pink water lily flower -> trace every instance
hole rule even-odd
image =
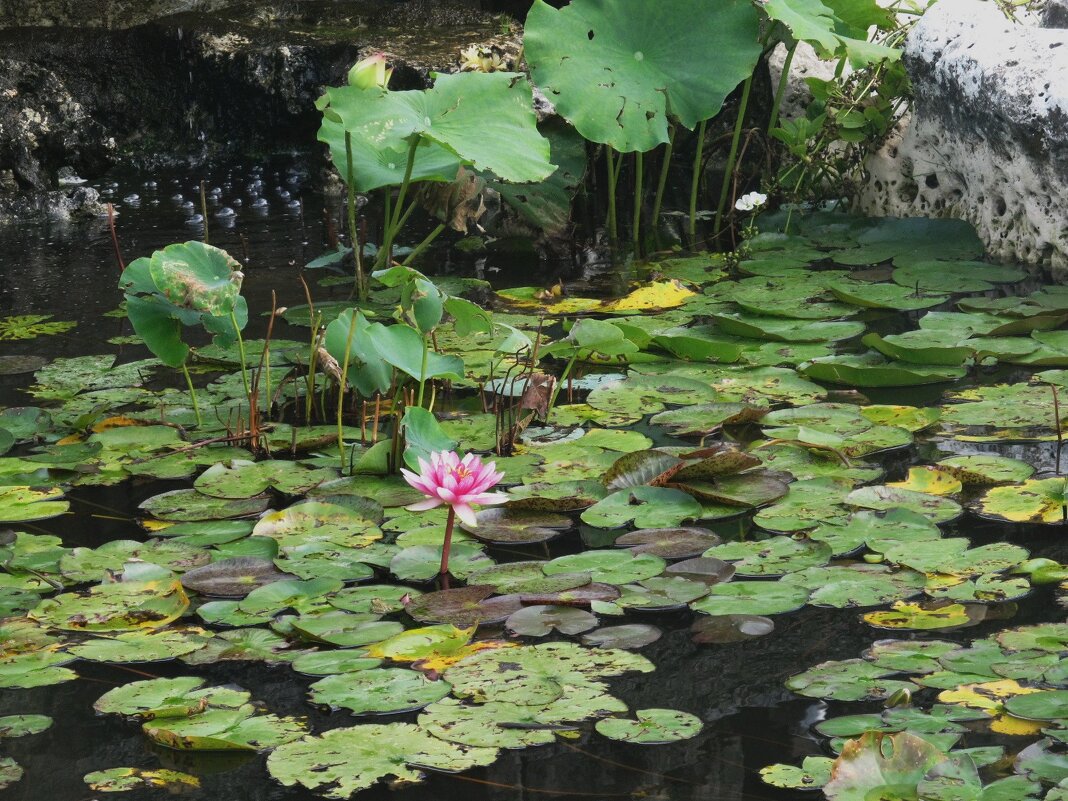
[[[420,457],[418,461],[420,469],[419,474],[402,468],[401,473],[409,484],[428,497],[424,500],[405,507],[411,511],[422,511],[448,504],[449,509],[442,555],[441,574],[447,573],[448,559],[455,516],[466,525],[472,527],[478,524],[472,505],[490,505],[502,503],[508,500],[508,496],[502,493],[487,491],[500,482],[505,474],[495,471],[495,462],[483,464],[479,456],[469,453],[461,459],[455,452],[433,452],[429,464]]]

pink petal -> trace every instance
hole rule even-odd
[[[458,502],[458,496],[446,487],[438,487],[436,493],[438,498],[439,498],[446,503],[451,504]]]
[[[440,506],[444,503],[441,499],[434,497],[436,498],[428,498],[422,501],[414,503],[405,507],[409,511],[425,511]]]
[[[466,525],[472,527],[477,527],[477,519],[474,512],[470,506],[465,503],[456,503],[451,506],[459,519]]]
[[[468,496],[464,499],[471,503],[485,505],[491,505],[503,503],[512,499],[506,493],[482,493],[474,496]]]

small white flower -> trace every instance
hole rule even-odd
[[[752,211],[764,205],[767,201],[767,195],[754,191],[744,195],[737,200],[735,206],[735,210],[747,212]]]

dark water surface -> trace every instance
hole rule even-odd
[[[796,697],[782,686],[786,677],[824,660],[854,657],[884,635],[861,623],[858,611],[807,609],[775,618],[776,630],[763,638],[727,645],[694,646],[688,632],[693,613],[630,615],[664,628],[664,638],[641,651],[657,665],[655,673],[610,680],[612,691],[634,709],[672,706],[703,718],[706,729],[694,739],[670,745],[640,746],[612,742],[585,729],[581,739],[506,753],[494,765],[457,776],[431,774],[426,783],[395,789],[379,785],[359,798],[442,801],[641,798],[686,801],[777,801],[803,796],[762,785],[756,772],[766,765],[820,752],[809,726],[838,711],[833,704]],[[250,336],[260,335],[272,288],[284,305],[304,302],[297,268],[325,251],[324,212],[336,216],[339,202],[314,189],[314,167],[282,159],[254,172],[250,165],[233,165],[202,174],[118,174],[98,185],[117,206],[122,253],[127,261],[170,243],[201,237],[202,228],[185,221],[200,208],[182,208],[183,201],[199,205],[199,180],[223,191],[209,206],[210,240],[246,264],[245,292],[253,317]],[[283,788],[265,774],[265,756],[181,753],[151,746],[135,724],[94,714],[91,704],[109,688],[139,678],[190,673],[181,663],[120,667],[79,662],[80,679],[56,686],[0,692],[0,714],[37,713],[51,715],[56,723],[42,734],[3,742],[3,751],[24,766],[25,777],[2,794],[12,801],[78,801],[98,797],[81,781],[85,773],[114,766],[167,767],[200,775],[203,789],[188,796],[192,800],[312,799],[318,796]],[[101,316],[119,304],[118,269],[105,220],[87,224],[31,223],[0,228],[0,314],[49,314],[79,323],[69,334],[0,345],[0,352],[71,356],[115,351],[108,338],[130,333],[123,320]],[[75,514],[25,527],[29,530],[58,534],[68,546],[94,546],[113,539],[145,537],[133,521],[139,501],[179,484],[156,481],[71,492]],[[229,663],[196,669],[212,683],[239,683],[277,714],[307,715],[313,732],[353,724],[357,719],[345,711],[331,713],[310,707],[306,700],[307,679],[284,665]],[[566,264],[547,265],[501,253],[474,257],[441,251],[439,271],[479,275],[500,284],[548,284],[561,269],[581,278],[583,267]],[[1047,530],[1015,525],[1010,537],[1036,555],[1068,561],[1068,547]],[[1010,538],[1009,528],[966,516],[946,530],[947,536],[967,536],[978,544]],[[1064,618],[1047,587],[1021,602],[1014,623]],[[998,452],[1028,460],[1045,470],[1053,465],[1050,445],[1003,445]],[[878,393],[880,402],[936,403],[939,387]],[[32,401],[18,389],[30,376],[0,377],[0,405],[21,405]],[[890,480],[899,480],[908,464],[933,454],[933,446],[920,445],[920,451],[889,456]],[[995,620],[936,636],[961,641],[989,634],[1006,624]],[[499,562],[544,555],[544,551],[489,549]],[[347,286],[323,290],[313,285],[315,300],[347,297]],[[305,339],[307,330],[281,325],[275,337]],[[160,790],[124,794],[131,801],[160,797]],[[143,349],[126,347],[122,359],[142,358]],[[235,209],[233,218],[213,216],[223,205]],[[553,556],[578,545],[552,545]],[[848,704],[849,712],[867,711],[863,704]],[[267,208],[252,205],[262,196]],[[973,736],[968,745],[986,744]]]

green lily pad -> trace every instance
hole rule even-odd
[[[851,659],[842,661],[822,663],[787,680],[786,687],[804,696],[842,701],[851,701],[883,699],[902,689],[909,689],[912,685],[908,682],[885,678],[895,672],[860,659]]]
[[[1053,690],[1014,696],[1006,699],[1004,703],[1005,710],[1016,717],[1028,720],[1049,721],[1068,719],[1068,691],[1062,690]]]
[[[955,628],[968,625],[972,621],[967,607],[961,604],[944,602],[920,603],[897,601],[891,605],[891,610],[865,613],[862,618],[865,622],[877,628],[895,630],[930,630]]]
[[[740,581],[713,586],[705,597],[691,603],[691,608],[695,611],[714,616],[735,615],[773,615],[797,610],[806,605],[810,592],[804,588],[787,584],[783,582]]]
[[[965,486],[986,486],[1021,483],[1029,480],[1035,471],[1034,467],[1026,462],[1008,457],[991,454],[975,454],[950,457],[939,460],[937,464],[953,473]]]
[[[310,735],[300,740],[276,748],[268,758],[267,767],[272,777],[288,787],[299,785],[328,798],[344,799],[387,778],[414,783],[424,778],[420,768],[454,772],[491,764],[498,756],[497,748],[468,747],[446,741],[413,724],[396,723],[392,724],[372,724],[330,730],[320,735]]]
[[[62,498],[64,494],[60,488],[37,489],[26,486],[0,486],[0,523],[25,522],[48,519],[64,514],[69,511],[69,502],[57,499]]]
[[[161,520],[180,522],[192,522],[247,517],[263,513],[270,505],[270,498],[265,497],[231,500],[214,498],[203,494],[194,489],[182,489],[163,493],[152,497],[141,503],[139,508]]]
[[[924,590],[925,580],[924,574],[911,570],[892,570],[884,565],[859,564],[814,567],[784,576],[783,581],[807,588],[812,592],[808,604],[836,608],[851,608],[875,606],[918,595]]]
[[[254,628],[241,628],[220,632],[202,648],[180,658],[188,665],[200,665],[231,661],[260,661],[270,664],[290,661],[301,653],[297,651],[286,651],[291,645],[286,639],[270,631]]]
[[[6,756],[0,756],[0,790],[4,789],[17,782],[22,778],[24,771],[14,759]]]
[[[1022,483],[992,487],[978,499],[976,510],[981,516],[1018,523],[1057,525],[1068,522],[1068,480],[1062,478],[1028,479]]]
[[[618,585],[650,578],[663,572],[666,562],[660,557],[645,553],[636,554],[628,551],[602,550],[592,550],[555,558],[543,565],[543,572],[549,576],[561,573],[588,573],[594,582]]]
[[[116,664],[164,661],[190,653],[206,646],[211,636],[205,629],[191,628],[187,629],[170,629],[158,632],[132,632],[122,633],[108,639],[91,639],[70,647],[68,651],[79,658],[91,661],[104,662]]]
[[[635,720],[620,718],[605,718],[594,724],[597,732],[610,739],[633,743],[648,744],[658,744],[678,741],[691,738],[697,735],[703,727],[701,720],[692,714],[676,710],[664,709],[643,709],[635,711]]]
[[[705,551],[704,556],[733,562],[738,576],[780,576],[814,566],[827,564],[832,556],[831,548],[823,543],[798,541],[786,536],[778,536],[767,539],[730,542],[715,546]]]
[[[22,714],[24,715],[14,715],[0,716],[0,739],[9,738],[15,738],[35,734],[45,731],[51,726],[53,721],[51,717],[44,715]]]
[[[207,564],[211,557],[207,550],[171,540],[153,540],[143,543],[131,540],[111,540],[94,549],[84,548],[75,548],[61,558],[59,568],[65,577],[76,583],[102,580],[110,572],[120,571],[125,563],[132,560],[148,562],[176,572],[180,572]]]
[[[579,634],[594,628],[598,621],[596,616],[584,610],[570,607],[539,605],[531,605],[522,608],[512,613],[506,620],[504,625],[510,631],[520,636],[542,637],[555,631],[567,635]]]
[[[865,354],[850,354],[814,359],[799,366],[799,372],[806,377],[825,382],[863,388],[874,387],[904,387],[953,381],[964,377],[967,372],[962,368],[911,364],[884,360],[880,354],[869,352]]]
[[[724,314],[710,315],[717,327],[725,333],[741,337],[787,342],[834,342],[848,339],[858,336],[864,332],[865,327],[863,323],[847,321],[824,321],[818,320],[799,323],[795,321],[774,317],[766,318],[745,314]]]
[[[360,671],[379,667],[383,661],[378,658],[368,657],[365,649],[354,648],[326,651],[318,651],[304,654],[294,660],[291,665],[296,672],[306,675],[323,677]]]
[[[94,792],[122,792],[163,788],[176,793],[200,788],[200,778],[186,773],[165,769],[147,769],[124,767],[118,767],[88,773],[82,779]]]
[[[729,614],[697,618],[691,626],[691,639],[698,644],[720,644],[744,641],[769,634],[774,630],[774,623],[770,618],[751,614]]]
[[[627,548],[633,553],[647,553],[666,559],[682,559],[699,556],[707,549],[721,542],[721,537],[707,529],[682,527],[684,528],[664,528],[644,529],[626,533],[615,539],[614,546]]]
[[[775,787],[794,790],[820,790],[830,779],[834,760],[827,757],[809,756],[804,758],[801,767],[780,763],[767,766],[760,770],[761,781]]]
[[[442,546],[424,545],[405,547],[393,557],[389,564],[389,570],[398,579],[404,581],[429,581],[439,574],[442,550]],[[451,547],[449,561],[449,570],[452,576],[463,579],[478,570],[491,566],[495,561],[484,552],[482,543],[455,542]]]
[[[590,631],[583,635],[582,640],[584,645],[599,648],[639,649],[660,639],[662,632],[654,626],[646,624],[623,624],[625,625],[603,627]]]
[[[65,593],[44,600],[31,612],[30,617],[52,627],[72,631],[108,632],[160,628],[178,618],[188,607],[189,601],[176,578],[158,580],[115,582],[95,586],[86,593]]]
[[[584,523],[599,528],[618,528],[632,522],[637,528],[660,528],[677,526],[686,520],[699,519],[702,515],[702,506],[688,494],[678,490],[658,487],[638,486],[614,492],[582,513],[581,518]]]
[[[408,587],[392,585],[366,585],[347,587],[331,595],[326,599],[333,607],[355,613],[368,613],[382,615],[401,610],[412,600],[420,596],[422,592]]]
[[[403,625],[394,621],[382,621],[363,615],[337,610],[302,615],[291,622],[292,629],[300,635],[313,641],[327,643],[341,647],[363,646],[382,641],[403,631]]]
[[[654,413],[663,411],[668,406],[681,406],[716,401],[716,392],[706,383],[691,379],[674,376],[651,376],[633,375],[623,380],[599,386],[590,393],[587,402],[593,408],[610,412],[627,412]]]
[[[487,585],[470,585],[466,587],[427,593],[413,600],[406,608],[407,613],[416,620],[429,623],[447,623],[460,627],[501,622],[520,609],[519,595],[494,595],[495,587]]]
[[[960,516],[963,510],[960,505],[951,499],[884,485],[876,485],[860,488],[853,491],[846,497],[845,502],[856,507],[878,510],[901,508],[916,512],[924,515],[934,522],[939,524],[949,522]]]
[[[1031,744],[1018,753],[1014,762],[1015,771],[1034,781],[1041,781],[1049,783],[1059,783],[1068,779],[1068,754],[1055,749],[1054,741],[1047,738]]]
[[[349,710],[356,714],[392,714],[417,710],[449,694],[451,687],[446,681],[430,679],[420,672],[403,668],[374,668],[355,672],[329,676],[314,683],[309,688],[312,702]]]
[[[267,514],[260,518],[253,531],[253,536],[274,538],[284,547],[302,545],[312,542],[329,543],[344,547],[357,548],[369,545],[381,538],[382,534],[377,525],[358,512],[346,506],[313,500],[308,500],[293,505],[285,509]]]

